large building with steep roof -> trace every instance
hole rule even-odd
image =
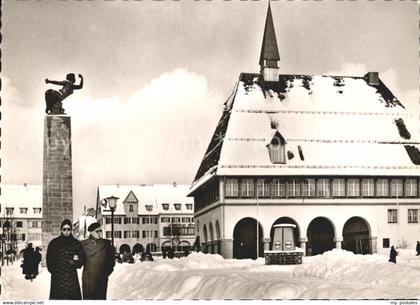
[[[191,248],[195,240],[194,221],[193,213],[194,213],[193,199],[187,197],[189,185],[171,184],[137,185],[99,185],[97,192],[96,218],[103,226],[106,238],[112,239],[111,224],[111,210],[104,199],[113,196],[118,198],[114,218],[114,240],[116,249],[121,253],[126,252],[160,251],[166,247],[172,247],[179,251]]]
[[[227,258],[255,258],[269,248],[275,223],[292,223],[296,225],[295,239],[306,255],[315,255],[334,248],[341,248],[358,253],[389,253],[390,246],[413,247],[420,235],[419,215],[420,177],[420,141],[417,118],[413,116],[383,83],[377,72],[368,72],[362,76],[310,75],[281,75],[278,65],[280,60],[270,6],[269,5],[260,57],[260,73],[242,73],[231,95],[225,103],[222,115],[190,189],[190,196],[194,197],[196,230],[205,251],[220,254]]]

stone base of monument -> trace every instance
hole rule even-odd
[[[61,222],[66,218],[73,221],[72,173],[71,134],[71,120],[69,116],[61,115],[47,115],[44,119],[44,134],[43,157],[43,206],[42,211],[43,215],[42,228],[42,242],[43,256],[42,265],[45,266],[45,261],[47,246],[51,239],[59,235]]]

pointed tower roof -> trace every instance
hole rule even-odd
[[[262,67],[264,64],[264,60],[273,60],[277,61],[280,60],[280,57],[277,44],[275,31],[271,11],[270,2],[269,2],[267,14],[262,45],[259,63]]]

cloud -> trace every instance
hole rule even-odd
[[[77,98],[75,94],[65,104],[68,113],[72,116],[73,150],[73,174],[75,186],[75,192],[79,192],[81,198],[89,198],[94,199],[95,189],[98,184],[118,183],[125,184],[156,183],[170,183],[174,181],[191,184],[220,116],[224,99],[211,95],[205,77],[180,69],[163,74],[135,92],[124,102],[118,97],[96,100],[89,97]],[[88,202],[87,206],[93,206],[95,202]]]
[[[419,93],[417,88],[410,89],[405,91],[401,89],[397,75],[396,71],[393,69],[389,69],[384,71],[378,71],[380,78],[384,83],[406,108],[410,112],[417,118],[419,118],[420,109],[419,104]],[[368,72],[373,70],[368,68],[366,64],[362,63],[343,63],[338,71],[330,71],[322,74],[328,75],[347,76],[363,76]]]
[[[322,74],[325,74],[323,75],[343,76],[361,76],[365,75],[368,71],[367,67],[365,64],[361,63],[342,63],[340,69],[336,71],[330,71]]]
[[[39,116],[40,109],[32,106],[24,105],[18,91],[7,76],[2,75],[2,81],[3,87],[1,91],[2,103],[1,112],[2,110],[2,121],[1,119],[2,133],[1,137],[2,143],[1,155],[2,161],[2,178],[10,183],[39,183],[42,178],[42,156],[43,134],[43,115]]]
[[[205,77],[182,69],[177,69],[155,78],[146,86],[137,90],[126,101],[117,96],[98,99],[83,95],[83,90],[77,92],[64,101],[64,107],[72,120],[72,149],[74,213],[75,217],[81,213],[84,206],[95,207],[96,185],[113,183],[130,184],[153,183],[170,183],[174,181],[191,184],[220,116],[224,99],[213,95],[209,91]],[[2,92],[3,102],[3,148],[3,183],[21,183],[25,182],[42,184],[43,122],[43,107],[23,108],[19,103],[19,94],[7,78],[3,77],[6,81]]]

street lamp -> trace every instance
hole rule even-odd
[[[109,197],[104,199],[107,204],[108,202],[109,207],[111,211],[111,237],[112,235],[111,242],[113,247],[114,245],[114,212],[116,208],[118,197],[112,196]]]

